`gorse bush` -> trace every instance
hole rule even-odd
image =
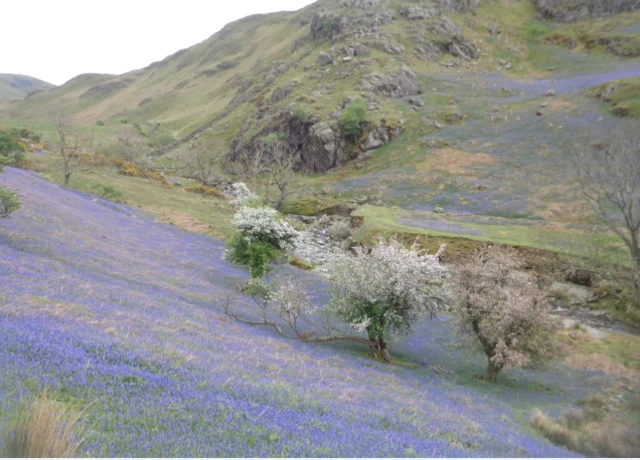
[[[339,119],[339,126],[345,136],[353,140],[357,140],[362,132],[362,122],[367,111],[367,107],[366,103],[362,98],[358,97],[349,104]]]
[[[211,196],[219,198],[223,198],[225,195],[216,188],[202,185],[195,185],[197,186],[187,187],[184,189],[185,191],[203,195],[207,196]]]
[[[76,457],[79,448],[83,442],[81,434],[77,433],[77,423],[81,416],[81,412],[75,412],[69,409],[64,405],[50,398],[46,393],[41,393],[37,398],[8,430],[3,433],[3,445],[0,451],[0,456],[8,458],[57,458]]]
[[[410,332],[413,323],[426,316],[433,315],[445,308],[446,292],[443,286],[444,269],[437,260],[444,250],[444,245],[436,255],[429,255],[422,252],[414,245],[409,250],[396,240],[385,241],[380,240],[378,245],[369,253],[361,247],[355,248],[355,257],[343,259],[330,264],[328,270],[332,284],[332,295],[328,307],[345,325],[359,332],[366,332],[373,352],[377,357],[386,360],[390,359],[387,350],[387,338],[390,333],[406,334]]]

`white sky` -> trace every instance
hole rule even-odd
[[[2,23],[0,30],[0,72],[28,75],[59,85],[82,73],[104,73],[121,74],[131,70],[142,68],[175,52],[205,40],[230,22],[252,14],[280,11],[294,11],[314,2],[311,0],[65,0],[1,0]]]

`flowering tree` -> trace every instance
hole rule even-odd
[[[355,257],[334,262],[327,268],[333,285],[331,299],[328,307],[342,322],[355,331],[367,333],[370,347],[375,356],[386,361],[390,360],[386,341],[389,333],[409,333],[414,322],[428,315],[434,315],[444,307],[445,292],[442,285],[444,270],[438,260],[444,249],[443,245],[435,256],[422,253],[415,245],[407,249],[394,239],[387,242],[380,240],[379,244],[370,253],[361,247],[356,249]]]
[[[523,266],[523,261],[514,250],[493,246],[483,248],[475,252],[468,261],[458,268],[454,281],[454,298],[452,314],[458,321],[461,330],[481,346],[488,359],[487,378],[496,382],[498,374],[503,368],[523,366],[535,361],[544,361],[551,356],[555,348],[553,334],[557,327],[556,323],[548,314],[548,305],[543,291],[516,271]]]
[[[10,133],[0,131],[0,172],[3,171],[4,166],[9,165],[21,159],[23,147],[19,143],[20,138]],[[17,191],[11,190],[0,186],[0,218],[6,217],[13,212],[19,209],[21,205]]]
[[[252,276],[257,277],[264,276],[267,264],[274,261],[277,257],[280,251],[288,251],[294,249],[295,241],[299,234],[286,222],[278,220],[276,210],[262,207],[254,208],[243,206],[234,214],[233,225],[237,231],[236,235],[232,238],[228,246],[227,255],[232,262],[241,263],[249,267]]]

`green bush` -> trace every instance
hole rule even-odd
[[[362,129],[361,125],[364,117],[367,111],[367,106],[365,101],[361,98],[356,98],[346,108],[339,120],[339,126],[345,136],[353,140],[357,140],[361,133]]]
[[[21,204],[19,198],[19,196],[17,192],[0,186],[0,218],[4,218],[13,212],[19,209]]]
[[[268,243],[261,242],[256,240],[249,240],[239,233],[234,235],[228,244],[229,250],[227,254],[231,262],[245,265],[249,268],[252,278],[258,278],[263,277],[268,271],[268,264],[275,261],[280,256],[280,251]]]
[[[96,123],[97,126],[105,126],[105,125],[104,121],[100,120],[97,120]]]
[[[544,35],[548,34],[551,30],[551,27],[547,24],[539,22],[533,22],[526,26],[524,31],[524,35],[527,39],[534,40],[539,38]]]
[[[337,34],[339,30],[339,22],[337,18],[333,17],[328,17],[323,20],[323,29],[325,33],[329,38],[333,38],[333,36]]]

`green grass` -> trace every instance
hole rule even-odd
[[[183,187],[164,186],[156,181],[145,179],[125,176],[118,173],[115,168],[101,167],[88,172],[72,174],[70,187],[84,192],[95,194],[100,184],[110,185],[116,188],[121,194],[118,200],[122,202],[149,212],[157,216],[159,220],[177,226],[186,230],[201,233],[224,240],[232,234],[231,220],[235,210],[225,199],[209,197],[184,191]],[[39,161],[39,168],[41,175],[55,183],[62,184],[62,176],[59,170],[60,158],[49,156]],[[184,180],[183,185],[191,185],[194,181]]]
[[[578,346],[580,351],[585,354],[598,353],[609,357],[615,362],[635,371],[640,371],[640,353],[637,352],[640,350],[640,336],[628,334],[610,334],[605,337],[596,341],[581,341]]]
[[[640,118],[640,77],[633,77],[624,79],[617,80],[596,86],[590,89],[587,94],[589,96],[601,99],[609,106],[611,111],[614,115],[635,118]],[[608,88],[614,88],[613,91],[607,94]]]

